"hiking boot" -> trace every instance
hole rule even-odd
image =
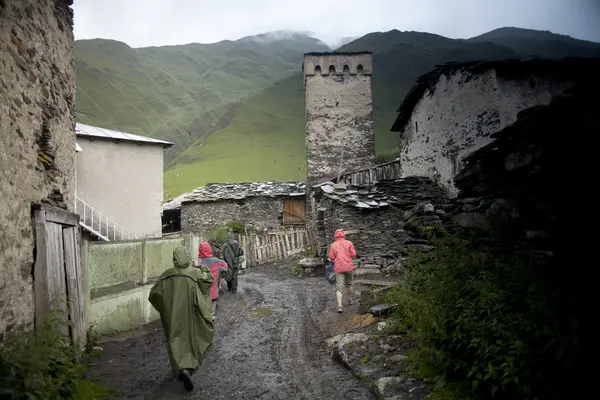
[[[342,313],[343,311],[343,310],[342,306],[339,306],[338,309],[338,313]]]
[[[191,378],[191,374],[189,370],[185,369],[180,372],[180,381],[181,379],[184,383],[185,390],[192,391],[194,387],[194,385]]]

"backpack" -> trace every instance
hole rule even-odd
[[[328,283],[332,284],[332,285],[336,283],[336,277],[334,269],[334,261],[331,261],[327,266],[325,270],[325,276]]]

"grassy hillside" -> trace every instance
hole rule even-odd
[[[210,44],[194,44],[133,49],[123,43],[111,40],[97,39],[76,41],[77,105],[77,121],[90,124],[173,141],[177,145],[167,153],[167,161],[214,130],[227,126],[239,101],[259,92],[275,82],[288,77],[300,69],[303,53],[307,51],[328,51],[327,46],[315,39],[300,34],[288,35],[275,38],[264,35]]]
[[[173,160],[165,176],[165,197],[169,198],[209,182],[230,181],[300,179],[304,178],[305,143],[304,97],[302,74],[298,73],[273,85],[260,93],[239,104],[230,114],[228,126],[215,132],[206,142],[194,144]],[[508,28],[510,40],[505,40],[506,35],[493,34],[504,30],[498,30],[469,40],[451,39],[427,33],[391,31],[384,33],[372,33],[343,46],[339,51],[374,51],[373,96],[377,152],[387,152],[397,146],[397,135],[389,131],[396,117],[396,110],[417,77],[439,64],[452,61],[466,61],[480,59],[524,58],[536,55],[535,48],[540,47],[540,56],[559,57],[576,55],[600,57],[600,44],[582,41],[545,32]],[[532,37],[532,31],[540,34]],[[543,35],[545,42],[539,43]]]

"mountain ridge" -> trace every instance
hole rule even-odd
[[[311,36],[309,32],[278,31],[258,38],[222,42],[206,45],[196,44],[128,50],[129,46],[108,43],[100,53],[109,58],[98,60],[97,54],[78,53],[78,111],[86,111],[81,102],[93,109],[93,102],[100,102],[96,82],[103,86],[105,96],[113,93],[126,97],[136,93],[140,105],[155,102],[168,110],[162,113],[151,107],[144,108],[129,121],[136,130],[130,129],[112,116],[78,114],[78,121],[102,126],[112,122],[106,127],[169,140],[170,135],[177,140],[176,147],[165,159],[165,197],[170,198],[211,181],[284,180],[304,180],[305,148],[304,94],[301,67],[304,52],[329,52],[331,48]],[[418,77],[437,65],[452,61],[472,61],[484,59],[515,59],[535,57],[558,58],[571,56],[600,57],[600,44],[542,31],[504,27],[467,39],[453,39],[426,32],[392,30],[387,32],[371,32],[334,50],[348,52],[373,51],[373,102],[377,148],[379,154],[395,149],[398,143],[396,135],[388,131],[396,117],[396,109]],[[131,84],[128,74],[120,77],[110,76],[116,60],[127,67],[125,73],[150,75],[158,87],[142,87]],[[162,116],[174,112],[177,117],[167,119],[167,130]],[[190,107],[190,98],[199,103]],[[279,36],[285,40],[270,40]],[[80,86],[80,76],[85,78]]]

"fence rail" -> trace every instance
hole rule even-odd
[[[128,240],[135,239],[137,237],[127,230],[121,225],[117,223],[84,201],[76,197],[75,202],[76,213],[80,215],[80,224],[85,228],[103,240],[108,241]]]
[[[309,231],[305,229],[296,229],[296,228],[273,232],[269,232],[265,234],[254,234],[242,235],[240,242],[244,249],[246,261],[248,266],[254,266],[279,261],[285,261],[299,254],[305,249],[313,245],[314,239]]]

